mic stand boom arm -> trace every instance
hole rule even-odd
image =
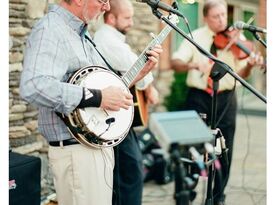
[[[258,33],[254,31],[253,33],[252,31],[252,33],[257,40],[266,48],[267,48],[267,46],[265,42],[263,41]]]
[[[215,70],[213,76],[220,79],[227,73],[228,73],[234,78],[238,81],[245,87],[249,90],[260,99],[265,103],[266,103],[266,97],[264,96],[260,93],[252,86],[243,79],[230,68],[230,66],[216,58],[216,57],[209,52],[207,51],[199,45],[192,39],[186,34],[178,27],[171,22],[170,23],[169,19],[164,16],[161,12],[156,9],[152,8],[152,11],[155,16],[163,21],[170,26],[178,33],[195,46],[201,53],[209,58],[215,62],[215,64],[219,64],[218,68],[219,67],[224,68],[218,70],[223,70],[220,74],[219,71]]]

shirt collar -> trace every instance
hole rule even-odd
[[[58,14],[68,25],[70,27],[80,35],[85,34],[85,33],[87,29],[87,24],[86,24],[80,19],[76,16],[66,9],[59,5],[55,4],[55,5],[50,6],[49,11]]]
[[[213,37],[217,34],[211,30],[207,24],[206,26],[207,32],[209,32],[209,34]]]

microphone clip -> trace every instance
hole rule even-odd
[[[176,1],[174,1],[171,6],[175,9],[178,10],[179,9],[178,4],[178,2]]]

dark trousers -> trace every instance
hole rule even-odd
[[[119,145],[114,148],[115,154],[114,182],[113,205],[141,205],[142,201],[143,179],[143,173],[142,154],[138,142],[137,137],[132,128],[129,133],[123,141]]]
[[[225,91],[217,94],[217,113],[216,120],[218,120],[224,111],[225,113],[219,122],[216,127],[220,129],[226,141],[226,145],[228,149],[228,157],[229,165],[226,171],[225,167],[221,167],[224,174],[222,180],[221,182],[216,174],[213,194],[214,202],[219,200],[225,197],[224,190],[227,184],[229,178],[231,162],[232,162],[233,145],[234,141],[234,136],[236,124],[237,101],[234,91]],[[195,110],[199,113],[207,113],[207,118],[208,123],[210,126],[211,118],[211,113],[212,97],[207,93],[205,91],[193,88],[190,88],[188,93],[186,102],[184,106],[184,110]],[[225,109],[229,102],[229,107],[225,110]]]

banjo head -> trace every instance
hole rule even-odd
[[[76,133],[76,132],[71,129],[70,130],[75,138],[81,143],[93,147],[108,147],[118,145],[125,138],[128,133],[133,121],[134,111],[134,106],[130,106],[128,110],[124,109],[120,109],[119,111],[115,111],[105,110],[101,108],[89,107],[82,109],[76,109],[68,116],[68,120],[70,124],[69,128],[73,126],[75,128],[82,131]],[[69,78],[68,82],[74,84],[84,87],[88,88],[97,89],[101,90],[109,86],[117,86],[130,93],[130,91],[126,85],[123,82],[120,77],[116,75],[112,72],[107,70],[102,67],[96,66],[88,66],[79,70]]]

